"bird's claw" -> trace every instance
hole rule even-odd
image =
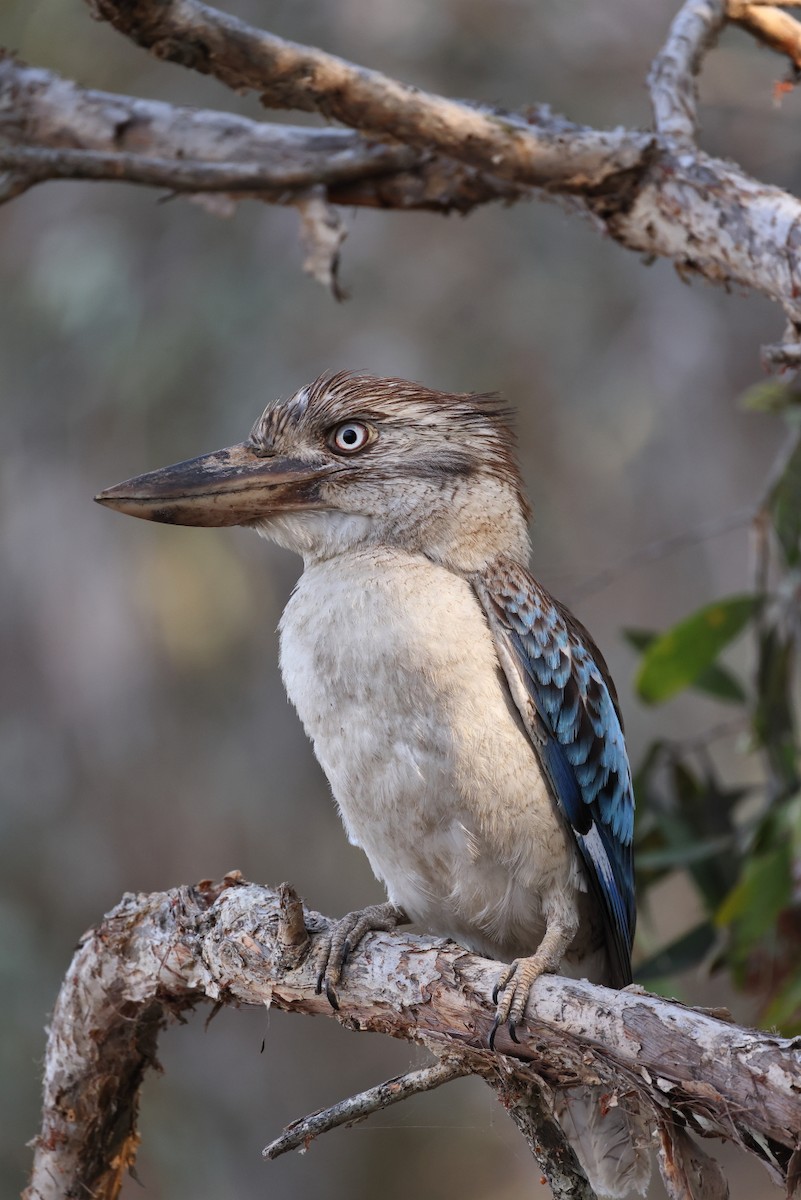
[[[337,1012],[339,1008],[339,1003],[338,998],[330,979],[326,978],[326,968],[323,968],[318,974],[316,981],[315,990],[315,995],[321,995],[325,987],[326,996],[332,1008]]]
[[[337,986],[341,980],[342,972],[352,952],[367,933],[376,930],[387,931],[408,920],[405,913],[392,903],[385,903],[349,913],[339,920],[330,924],[320,936],[315,956],[317,971],[315,994],[321,995],[324,990],[330,1005],[337,1012],[340,1007]]]
[[[506,1023],[510,1040],[517,1045],[521,1044],[517,1032],[519,1025],[523,1022],[531,988],[536,979],[547,970],[554,969],[535,954],[531,958],[516,959],[509,965],[494,986],[492,993],[492,1001],[496,1008],[496,1013],[488,1040],[488,1047],[493,1050],[498,1028]]]

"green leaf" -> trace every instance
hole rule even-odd
[[[726,837],[731,840],[731,848],[716,855],[697,859],[689,858],[686,867],[703,899],[707,913],[714,914],[739,878],[740,862],[735,845],[734,809],[743,795],[743,789],[723,789],[709,769],[702,775],[697,775],[686,761],[676,760],[671,769],[674,804],[672,818],[676,829],[683,826],[684,834],[680,839],[675,833],[668,840],[671,845],[683,845],[689,850],[696,844],[710,839]]]
[[[709,921],[704,921],[649,958],[635,969],[636,982],[641,982],[675,974],[698,965],[706,956],[714,944],[716,936],[714,928]]]
[[[798,405],[801,400],[801,395],[791,386],[773,381],[768,381],[754,386],[746,390],[740,398],[740,406],[744,409],[756,412],[768,412],[777,413]]]
[[[640,763],[633,776],[633,786],[637,805],[641,812],[641,822],[643,815],[651,816],[649,803],[652,779],[657,768],[665,752],[666,746],[662,740],[655,740],[647,748]]]
[[[636,650],[642,653],[658,638],[659,634],[655,631],[632,628],[623,628],[623,635],[626,641]]]
[[[774,527],[788,567],[798,566],[801,561],[801,441],[800,439],[782,475],[773,491],[771,499],[771,505]]]
[[[704,671],[712,665],[719,654],[743,629],[756,610],[760,600],[753,596],[735,596],[706,606],[658,637],[645,651],[636,681],[637,690],[642,699],[649,703],[663,702],[684,688],[695,684]]]
[[[673,868],[680,868],[705,861],[731,848],[733,839],[731,835],[708,839],[692,844],[668,846],[655,850],[638,852],[636,862],[638,870],[661,870]]]
[[[691,686],[695,689],[710,695],[723,702],[741,704],[745,703],[747,697],[743,686],[734,674],[719,664],[713,663],[700,674]],[[659,636],[656,632],[634,629],[625,629],[622,633],[631,646],[641,652],[645,651]]]
[[[780,847],[747,862],[740,881],[724,900],[715,917],[718,927],[734,926],[734,947],[738,957],[746,957],[766,933],[772,930],[780,913],[790,902],[792,894],[792,880],[791,876],[792,854],[791,842],[788,838]]]
[[[787,1036],[794,1036],[801,1032],[801,968],[788,977],[761,1016],[761,1024],[769,1026],[776,1026]]]
[[[745,703],[747,697],[745,691],[737,677],[719,664],[713,663],[700,674],[692,685],[696,690],[704,692],[723,702],[741,704]]]
[[[784,788],[788,794],[799,789],[799,751],[796,741],[795,717],[793,700],[794,672],[797,649],[794,637],[770,626],[760,638],[757,674],[757,703],[753,719],[755,737],[765,750],[771,773],[777,780],[781,780]]]

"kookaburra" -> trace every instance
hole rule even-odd
[[[585,628],[529,574],[528,508],[521,486],[508,414],[494,396],[445,394],[406,381],[339,372],[268,406],[244,443],[132,479],[99,494],[98,501],[119,511],[151,520],[190,526],[244,525],[302,556],[304,569],[280,620],[280,661],[284,683],[330,784],[350,841],[365,851],[389,901],[345,916],[319,944],[319,982],[333,1003],[346,957],[367,931],[409,921],[509,965],[498,986],[496,1026],[506,1022],[513,1038],[534,981],[542,972],[562,972],[619,988],[631,982],[630,954],[635,922],[632,858],[633,793],[617,698],[603,658]],[[568,1104],[566,1119],[596,1190],[615,1196],[646,1185],[647,1158],[627,1135],[635,1128],[621,1107],[602,1117],[588,1104]]]

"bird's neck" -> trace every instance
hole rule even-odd
[[[345,511],[344,506],[320,511],[295,512],[271,517],[256,527],[262,536],[300,554],[308,567],[342,556],[374,549],[397,550],[424,557],[458,575],[470,577],[501,557],[526,565],[531,554],[525,515],[516,493],[504,481],[486,480],[480,489],[465,485],[452,488],[435,503],[399,505],[387,512],[369,514]]]
[[[531,548],[526,520],[519,506],[511,496],[501,489],[497,495],[485,495],[485,503],[480,505],[472,503],[460,505],[457,498],[453,506],[434,514],[420,531],[418,547],[426,557],[456,574],[468,577],[480,572],[499,558],[506,558],[526,566],[529,560]]]

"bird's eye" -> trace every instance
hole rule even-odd
[[[370,431],[366,425],[357,421],[350,421],[341,424],[335,428],[330,436],[329,441],[331,448],[341,453],[350,454],[357,452],[365,447],[370,439]]]

